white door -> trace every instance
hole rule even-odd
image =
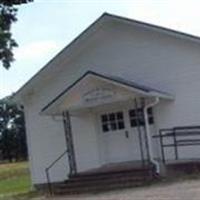
[[[100,147],[103,151],[104,162],[106,163],[123,162],[125,161],[140,160],[139,142],[138,137],[137,129],[132,127],[131,128],[130,111],[129,109],[112,109],[111,111],[107,111],[99,115],[100,122],[100,126],[101,132],[100,130],[101,138],[101,147]]]

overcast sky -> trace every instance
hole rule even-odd
[[[80,33],[103,13],[107,12],[155,24],[185,32],[195,35],[200,36],[200,14],[199,9],[200,5],[200,1],[196,0],[184,1],[180,0],[34,0],[34,3],[27,4],[19,7],[18,17],[19,19],[17,23],[13,26],[13,35],[20,46],[14,51],[16,60],[8,71],[4,69],[0,65],[0,98],[10,94],[18,89],[27,81],[42,67],[57,53],[71,41],[75,37]]]

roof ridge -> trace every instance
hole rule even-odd
[[[179,31],[172,28],[170,28],[163,26],[158,25],[151,23],[145,22],[141,20],[133,19],[128,17],[124,17],[119,15],[113,14],[106,12],[105,12],[100,16],[106,16],[119,19],[119,20],[123,20],[140,25],[147,26],[145,27],[159,29],[164,31],[169,32],[180,35],[191,38],[196,40],[200,40],[200,36],[188,33],[183,31]]]

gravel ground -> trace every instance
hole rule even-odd
[[[137,188],[129,189],[125,189],[116,191],[108,192],[94,195],[90,195],[70,196],[53,198],[39,199],[37,200],[200,200],[200,180],[189,180],[185,181],[168,184],[158,184],[146,187]]]

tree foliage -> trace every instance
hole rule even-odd
[[[32,1],[34,0],[0,0],[0,62],[1,60],[3,65],[7,70],[10,66],[12,61],[13,62],[14,61],[13,48],[16,47],[17,47],[17,45],[16,41],[12,38],[11,27],[12,24],[17,21],[17,10],[16,5],[21,5],[19,4],[27,3]]]
[[[19,109],[15,103],[13,103],[10,97],[0,100],[0,151],[2,159],[11,161],[14,160],[18,161],[19,160],[23,160],[27,158],[27,151],[26,138],[25,129],[24,114],[22,109]]]

